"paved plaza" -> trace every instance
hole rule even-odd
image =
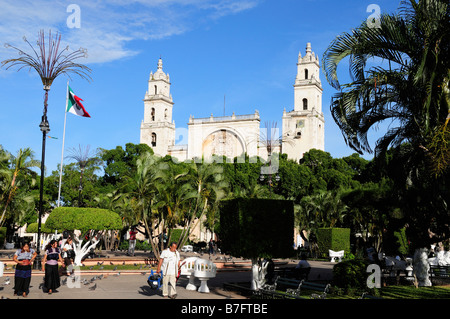
[[[71,277],[61,276],[62,285],[56,292],[49,294],[43,291],[42,286],[44,274],[41,270],[33,270],[29,296],[25,297],[13,295],[14,279],[14,270],[10,263],[7,271],[6,269],[2,278],[0,276],[0,298],[17,299],[135,299],[150,299],[165,300],[161,295],[161,290],[151,288],[146,281],[151,271],[147,268],[142,270],[108,271],[84,270],[77,273],[79,280],[74,281]],[[250,282],[251,274],[249,261],[237,260],[225,268],[221,268],[220,261],[215,261],[218,257],[211,258],[218,266],[216,277],[208,280],[209,294],[185,289],[189,279],[182,276],[177,283],[177,299],[210,299],[214,300],[221,299],[247,299],[236,292],[224,290],[223,283]],[[312,268],[310,276],[310,280],[331,280],[333,263],[327,262],[310,261]],[[133,257],[128,257],[122,254],[118,260],[126,260],[130,262],[143,263],[145,254],[137,254]],[[92,263],[104,261],[112,261],[115,256],[109,256],[108,258],[86,259]],[[295,266],[295,260],[279,261],[282,266]],[[5,284],[7,277],[10,277],[10,284]],[[182,257],[188,257],[188,255],[182,253]],[[3,257],[8,252],[3,251]],[[208,258],[207,254],[202,258]]]

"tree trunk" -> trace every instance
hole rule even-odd
[[[87,255],[91,249],[96,247],[100,240],[95,237],[94,238],[92,245],[90,241],[87,241],[83,246],[82,244],[82,240],[79,239],[78,235],[72,234],[74,236],[72,236],[74,244],[74,250],[75,254],[74,263],[75,266],[81,266],[83,257]]]
[[[428,262],[428,252],[429,252],[427,248],[419,248],[415,250],[413,262],[414,275],[416,276],[418,282],[418,286],[425,287],[432,286],[432,284],[429,278],[429,272],[430,266]]]

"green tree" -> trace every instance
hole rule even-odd
[[[75,249],[76,256],[74,260],[75,265],[81,265],[81,261],[86,254],[98,244],[102,235],[108,230],[116,230],[122,228],[122,221],[120,217],[117,213],[108,210],[95,208],[61,207],[56,207],[50,214],[46,221],[45,226],[48,229],[54,231],[56,230],[61,231],[67,230],[74,241],[75,245]],[[81,231],[81,237],[77,234],[76,230]]]
[[[447,0],[402,1],[402,10],[397,14],[385,14],[380,17],[378,27],[374,27],[365,22],[350,32],[341,34],[328,47],[323,58],[323,68],[328,82],[340,92],[334,95],[331,105],[331,112],[335,121],[340,128],[347,144],[359,153],[373,152],[368,139],[368,134],[371,129],[389,121],[389,128],[377,141],[375,147],[375,158],[384,162],[388,149],[392,146],[397,171],[390,171],[398,177],[394,179],[397,199],[402,206],[407,220],[414,223],[408,232],[421,236],[415,240],[416,245],[429,246],[431,240],[448,238],[450,233],[448,204],[450,200],[448,189],[448,172],[450,153],[450,131],[448,127],[450,116],[450,98],[449,91],[450,69],[450,15],[449,4]],[[341,85],[338,79],[337,70],[339,63],[348,57],[352,82]],[[414,266],[417,270],[424,266],[420,258]],[[419,279],[419,285],[429,285],[429,280]],[[367,68],[369,60],[376,61],[374,66]]]
[[[379,27],[374,27],[366,22],[349,32],[339,35],[328,47],[323,56],[323,69],[329,83],[340,92],[334,95],[331,107],[332,116],[340,128],[348,145],[360,153],[372,151],[368,138],[368,131],[387,120],[391,121],[388,131],[377,140],[375,151],[376,155],[386,152],[390,146],[396,147],[408,140],[416,150],[420,148],[424,153],[435,137],[442,133],[444,139],[430,154],[435,161],[434,166],[440,173],[444,170],[438,157],[439,152],[444,152],[449,149],[448,141],[447,118],[450,113],[450,101],[448,87],[450,76],[449,15],[448,0],[423,0],[418,2],[411,0],[402,2],[403,6],[399,14],[383,14],[379,21]],[[341,85],[338,78],[337,69],[344,58],[349,58],[352,82]],[[367,69],[368,60],[384,61]]]
[[[122,146],[118,146],[114,149],[108,150],[100,148],[99,152],[101,158],[104,162],[104,168],[103,166],[104,173],[102,180],[104,186],[109,188],[110,191],[115,188],[123,189],[125,193],[134,190],[130,189],[124,189],[124,187],[131,187],[131,184],[129,184],[127,178],[134,176],[137,169],[137,159],[143,154],[147,152],[153,154],[153,150],[146,144],[139,144],[127,143],[124,150]]]

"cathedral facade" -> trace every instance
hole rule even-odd
[[[297,161],[301,159],[304,153],[313,148],[324,150],[324,117],[322,111],[322,88],[320,78],[320,69],[318,57],[312,50],[308,42],[304,58],[299,52],[297,67],[297,74],[294,84],[294,108],[287,113],[285,108],[282,114],[282,129],[280,133],[276,128],[260,128],[260,116],[258,110],[251,114],[224,116],[212,116],[205,118],[195,118],[192,114],[187,124],[188,128],[176,128],[172,116],[174,102],[170,92],[171,84],[169,74],[164,73],[162,59],[159,59],[156,72],[151,72],[148,83],[148,88],[144,100],[144,118],[141,123],[140,134],[140,143],[146,143],[153,149],[154,153],[160,156],[170,155],[180,161],[184,161],[199,158],[210,159],[213,155],[226,156],[228,160],[247,154],[250,158],[258,156],[266,160],[271,153],[286,153],[289,159]],[[181,140],[185,144],[175,144],[175,140]]]

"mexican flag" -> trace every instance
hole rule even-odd
[[[74,114],[80,116],[86,117],[90,117],[90,116],[83,106],[81,102],[82,101],[84,101],[76,95],[74,93],[70,87],[69,85],[68,88],[68,99],[66,111]]]

